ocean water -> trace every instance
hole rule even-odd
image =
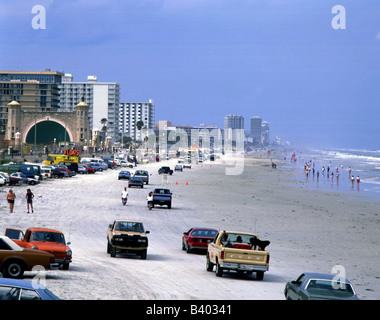
[[[371,198],[380,201],[380,150],[337,149],[333,150],[310,149],[295,152],[297,161],[291,161],[292,153],[286,155],[286,161],[290,166],[296,169],[298,181],[303,181],[302,186],[319,189],[328,189],[340,192],[348,192],[365,194]],[[310,171],[307,175],[305,171],[305,164],[309,165]],[[360,183],[356,183],[357,175],[360,179]],[[355,181],[352,184],[351,176],[354,176]],[[322,175],[322,167],[326,168]],[[329,174],[326,173],[328,168],[330,168]],[[331,176],[332,171],[334,175],[333,179]],[[319,177],[316,175],[319,170]],[[338,178],[335,174],[338,173]]]

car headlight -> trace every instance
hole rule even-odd
[[[122,238],[114,238],[114,241],[122,241],[124,239]]]
[[[138,242],[146,242],[146,239],[138,239]]]
[[[66,252],[67,257],[68,256],[72,256],[72,250],[70,249],[69,248]]]

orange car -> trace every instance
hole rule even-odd
[[[26,248],[22,248],[9,238],[5,236],[0,236],[0,270],[3,276],[13,278],[19,278],[23,276],[24,271],[30,271],[36,266],[41,266],[47,270],[51,270],[58,269],[59,264],[55,262],[54,255],[47,252],[33,249]]]
[[[5,234],[17,244],[22,247],[41,250],[48,252],[53,254],[57,263],[65,270],[69,270],[69,265],[72,261],[72,251],[69,246],[70,242],[66,244],[64,234],[61,232],[53,229],[32,227],[34,228],[28,228],[24,234],[21,230],[8,228],[6,229]]]

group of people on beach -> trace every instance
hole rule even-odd
[[[28,187],[25,197],[27,201],[27,213],[30,213],[30,208],[33,214],[34,211],[33,206],[33,201],[34,195],[32,191]],[[10,213],[13,213],[16,196],[16,195],[12,189],[10,189],[6,197],[6,199],[9,205],[10,211]]]
[[[335,173],[331,170],[330,166],[327,166],[327,170],[323,165],[321,169],[322,175],[323,178],[325,175],[325,171],[327,171],[326,177],[331,179],[332,184],[334,181],[334,176],[338,185],[339,179],[340,175],[338,166],[335,169]],[[304,167],[304,171],[307,179],[309,175],[311,171],[313,175],[313,178],[316,173],[317,179],[318,182],[319,180],[319,175],[320,175],[319,171],[315,171],[315,164],[316,163],[311,160],[307,161],[309,162],[305,162]],[[357,186],[358,191],[359,189],[360,179],[359,174],[355,179],[354,175],[351,175],[352,171],[351,167],[349,167],[348,170],[348,177],[352,184],[352,189],[354,186],[356,180]],[[342,169],[342,172],[344,167],[342,163],[341,167],[341,171]]]

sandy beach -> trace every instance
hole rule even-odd
[[[9,187],[0,187],[0,233],[4,234],[5,228],[10,227],[24,229],[34,226],[54,228],[63,231],[73,251],[73,262],[68,271],[59,270],[46,272],[46,286],[63,300],[83,300],[111,299],[176,300],[181,299],[282,300],[285,283],[298,277],[300,273],[308,271],[330,273],[335,265],[343,266],[360,299],[380,299],[379,252],[380,202],[368,200],[363,193],[353,196],[349,193],[302,188],[302,182],[294,183],[294,171],[278,162],[277,170],[271,167],[270,159],[258,159],[246,155],[244,162],[244,172],[239,175],[226,175],[226,165],[220,160],[196,165],[181,172],[176,172],[165,181],[156,171],[163,163],[140,164],[137,169],[146,169],[151,173],[150,184],[142,189],[129,188],[128,206],[121,205],[120,194],[127,181],[117,179],[119,169],[56,180],[46,180],[31,189],[35,193],[34,214],[27,214],[25,196],[27,185],[13,188],[17,196],[14,213],[10,214],[5,199]],[[260,238],[270,240],[270,268],[262,281],[255,280],[255,276],[241,276],[234,273],[226,274],[221,278],[215,276],[215,272],[207,272],[205,254],[188,254],[180,248],[182,233],[195,226],[239,231],[256,232]],[[108,225],[120,217],[141,220],[150,232],[147,260],[142,260],[132,255],[122,255],[112,258],[106,252],[106,234]],[[173,193],[173,208],[159,207],[149,211],[146,207],[146,194],[157,185],[170,188]],[[23,277],[31,280],[35,274],[27,271]],[[176,161],[171,159],[168,164],[173,168]]]

